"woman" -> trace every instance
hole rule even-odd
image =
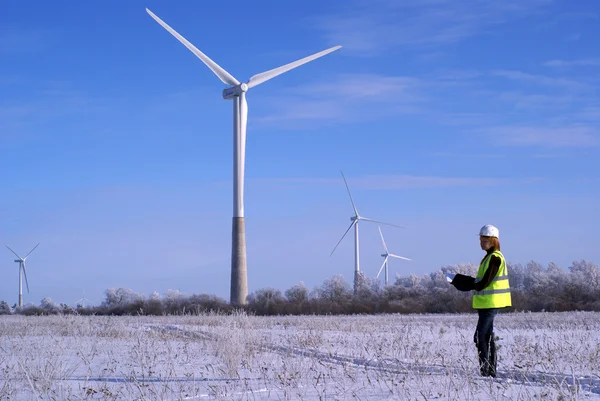
[[[496,377],[496,352],[493,329],[494,318],[500,308],[512,306],[507,269],[505,259],[500,251],[499,230],[493,225],[484,225],[479,232],[481,249],[487,252],[482,259],[475,279],[458,274],[451,283],[461,290],[475,290],[472,301],[472,307],[478,310],[479,317],[474,338],[478,351],[481,376]]]

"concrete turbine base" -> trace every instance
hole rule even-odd
[[[231,280],[230,303],[233,305],[245,305],[248,293],[247,276],[246,253],[245,224],[244,217],[233,217],[232,222],[232,249],[231,272]]]

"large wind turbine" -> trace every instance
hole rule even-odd
[[[341,46],[336,46],[280,67],[254,75],[245,83],[241,83],[235,78],[203,53],[158,17],[146,8],[148,14],[199,58],[224,84],[231,86],[223,90],[222,95],[225,100],[233,100],[234,151],[233,156],[234,161],[233,174],[233,204],[232,239],[231,272],[231,286],[230,303],[235,304],[245,304],[248,291],[247,284],[246,250],[243,195],[244,183],[245,149],[248,108],[246,98],[246,92],[250,89],[275,77],[286,72],[341,48]]]
[[[389,253],[389,252],[382,234],[380,227],[378,225],[378,228],[382,242],[385,252],[385,254],[381,254],[381,256],[385,258],[384,259],[383,263],[376,277],[377,279],[381,273],[382,270],[385,266],[385,286],[388,286],[388,258],[391,257],[410,261],[411,259],[393,254]]]
[[[20,309],[23,307],[22,279],[22,272],[24,273],[27,290],[29,292],[28,280],[27,279],[25,261],[30,254],[39,246],[39,242],[24,258],[20,256],[13,250],[7,245],[6,246],[12,253],[16,255],[19,259],[13,261],[19,263],[19,299],[18,303]]]
[[[331,252],[330,256],[332,255],[345,236],[352,227],[354,227],[355,243],[355,261],[354,284],[354,294],[357,294],[358,287],[358,283],[360,271],[359,254],[359,233],[358,224],[360,220],[371,222],[383,224],[392,226],[397,227],[403,228],[405,227],[393,224],[370,219],[360,216],[354,203],[346,180],[344,175],[342,171],[340,171],[342,175],[345,184],[353,207],[355,215],[350,218],[351,223],[347,230]]]

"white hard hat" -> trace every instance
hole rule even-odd
[[[486,236],[499,238],[499,232],[498,228],[492,225],[484,225],[480,230],[479,236]]]

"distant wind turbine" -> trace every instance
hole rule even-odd
[[[90,300],[85,297],[85,290],[83,290],[83,297],[76,302],[77,307],[78,306],[80,305],[85,308],[85,302]]]
[[[393,254],[389,253],[384,239],[381,230],[379,226],[378,227],[385,253],[380,255],[385,258],[384,259],[383,263],[376,277],[377,279],[381,273],[382,270],[385,266],[385,286],[388,286],[388,258],[391,257],[410,261],[411,259]]]
[[[29,293],[29,289],[27,277],[26,272],[26,268],[25,261],[30,254],[39,246],[39,242],[24,258],[20,256],[13,250],[7,245],[6,246],[12,253],[16,255],[19,259],[13,261],[19,263],[19,299],[18,304],[21,309],[23,306],[23,301],[22,280],[22,276],[24,275],[28,293]]]
[[[358,289],[358,283],[360,271],[359,254],[359,233],[358,224],[361,220],[369,222],[379,223],[396,227],[405,228],[405,227],[393,224],[370,219],[360,216],[354,203],[346,180],[344,175],[342,171],[340,171],[342,175],[345,184],[355,213],[350,219],[351,223],[347,230],[331,252],[330,256],[332,255],[345,236],[352,227],[354,227],[355,243],[355,260],[354,283],[354,293],[356,296]]]
[[[248,108],[246,98],[246,92],[250,89],[275,77],[286,72],[341,48],[341,46],[336,46],[280,67],[254,75],[246,83],[241,83],[225,70],[198,49],[158,17],[146,8],[148,14],[199,58],[224,83],[230,86],[222,91],[222,95],[225,100],[233,100],[234,149],[233,154],[234,163],[233,172],[233,204],[232,239],[231,270],[231,284],[230,303],[235,304],[246,304],[246,298],[248,293],[247,278],[245,227],[243,194],[244,184],[245,150]]]

